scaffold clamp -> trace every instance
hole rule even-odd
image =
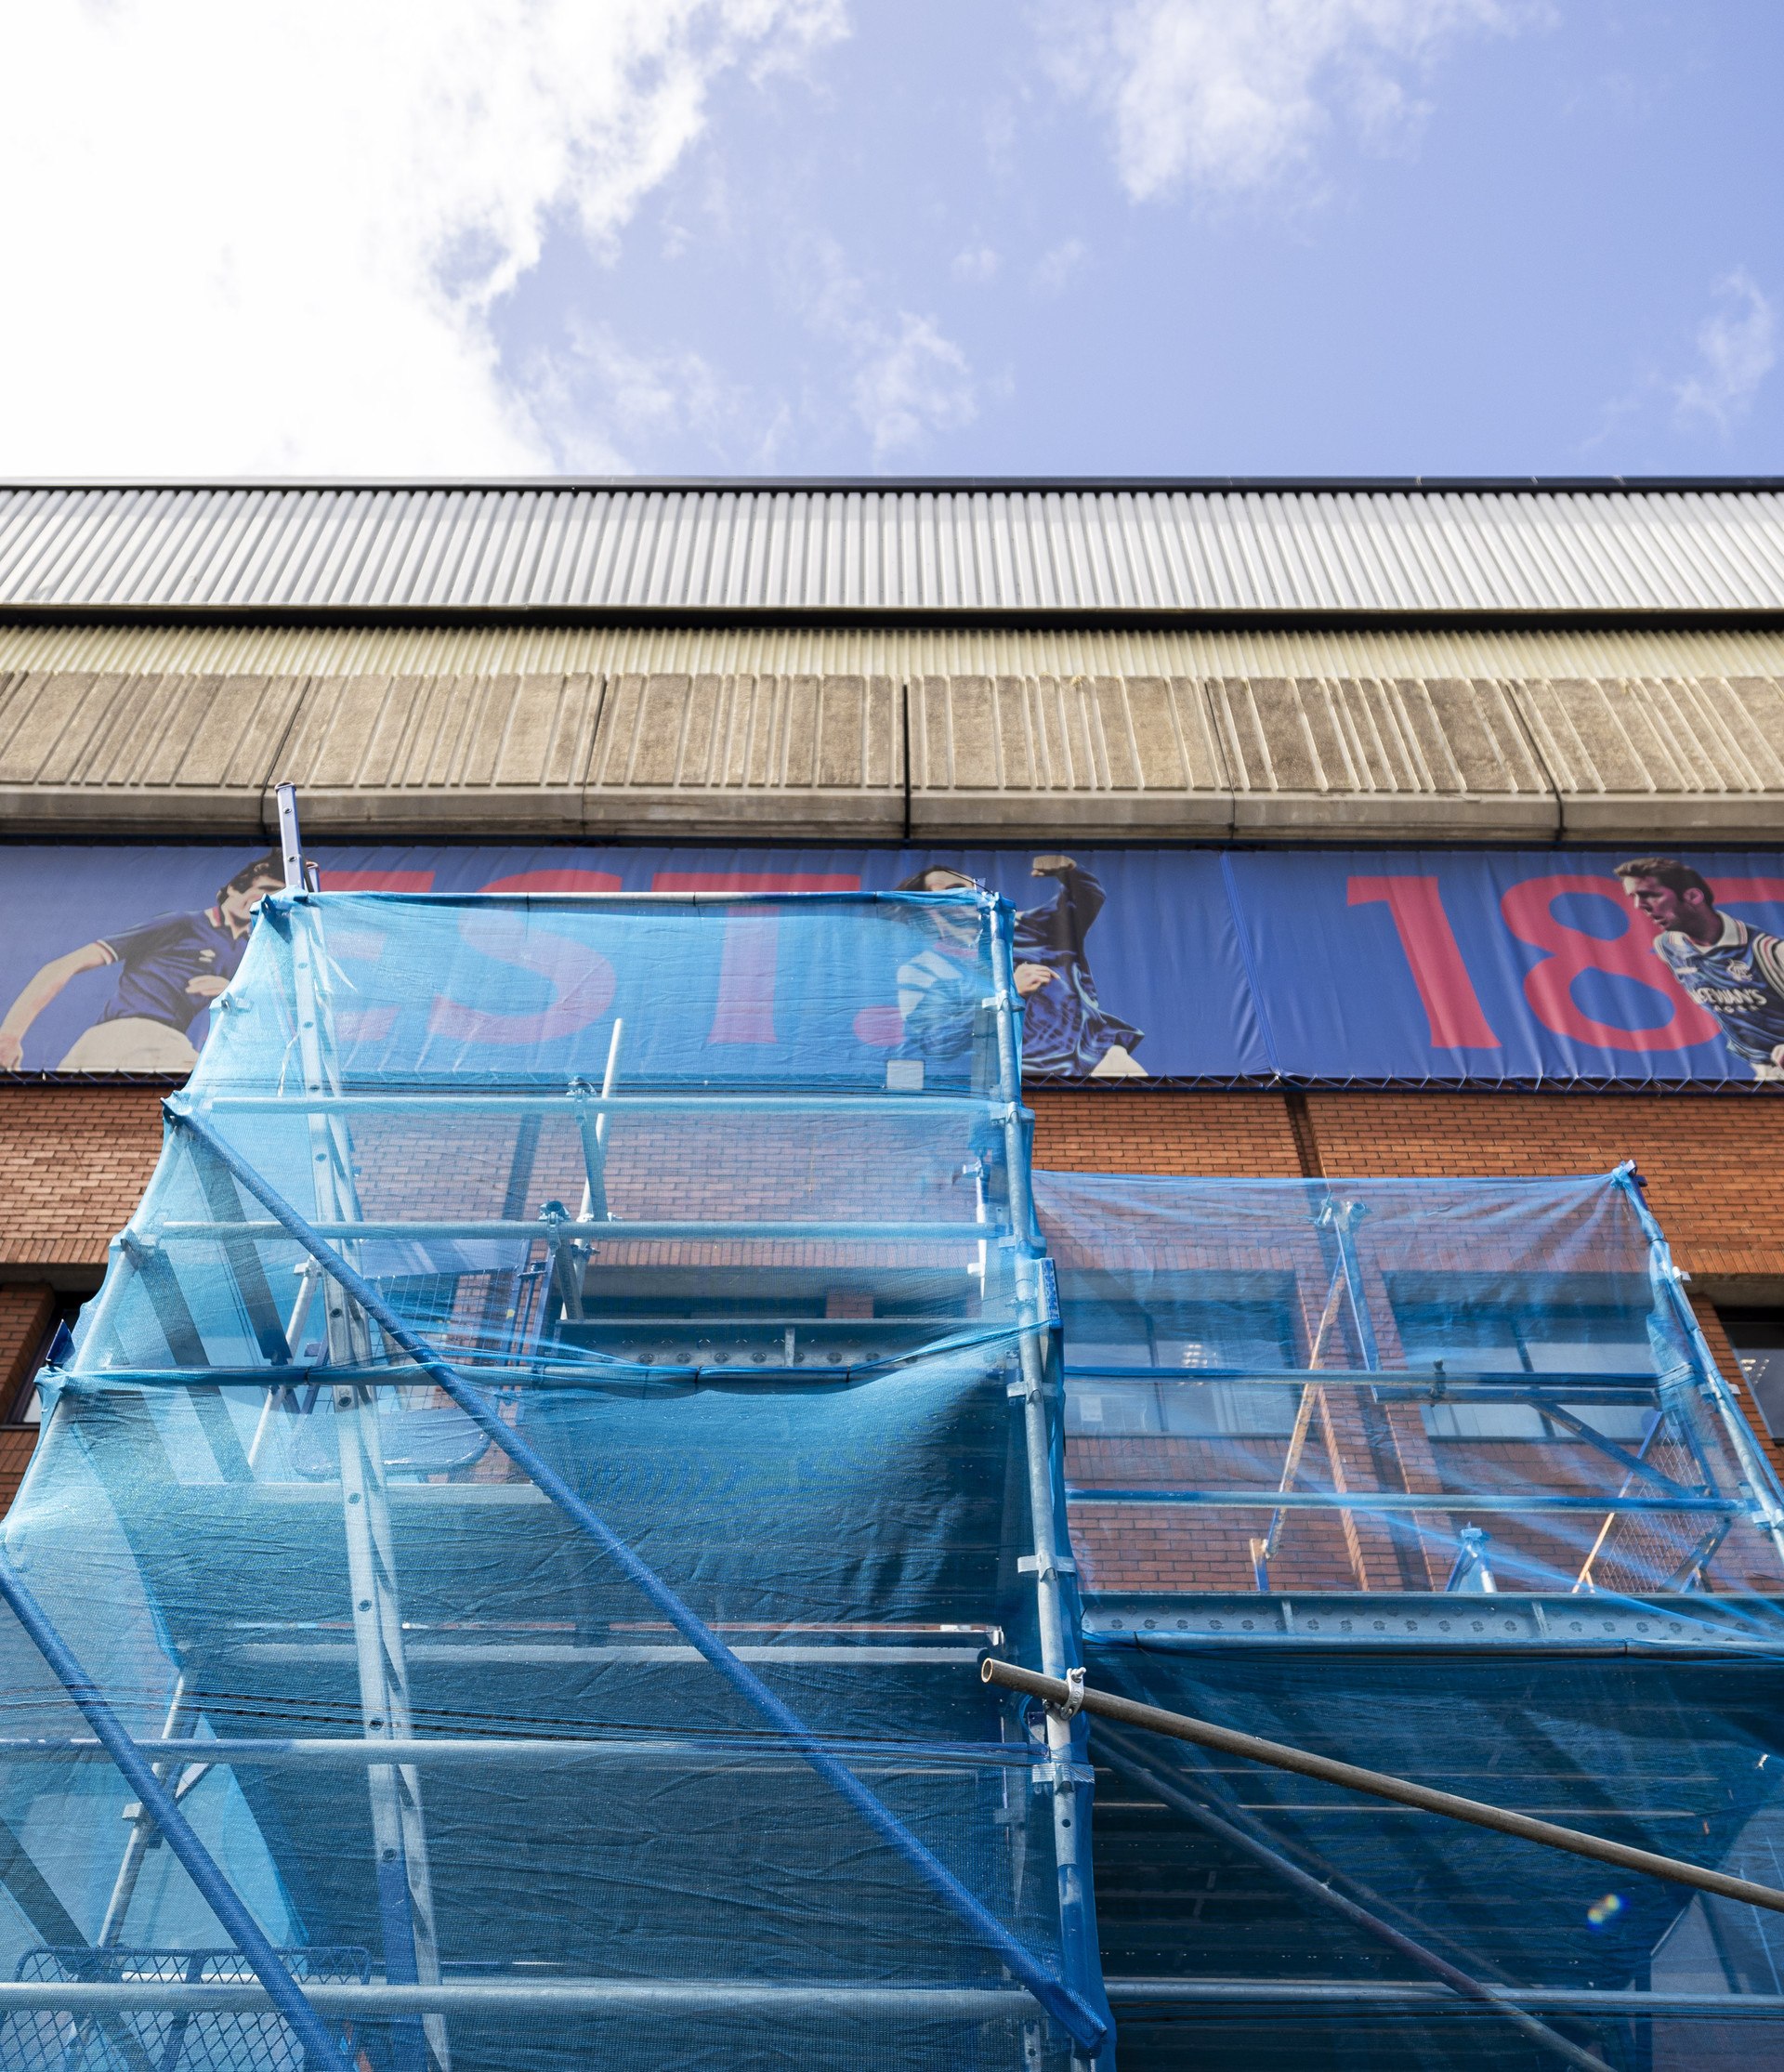
[[[1062,1721],[1069,1721],[1083,1708],[1085,1671],[1082,1666],[1067,1670],[1064,1680],[1068,1692],[1063,1700],[1047,1700],[1047,1709]]]

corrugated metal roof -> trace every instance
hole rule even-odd
[[[0,490],[0,610],[167,613],[354,613],[983,614],[1030,618],[1181,616],[1784,614],[1784,483],[1625,485],[636,484],[21,485]]]

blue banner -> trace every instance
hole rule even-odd
[[[448,893],[942,889],[970,879],[1002,894],[1017,911],[1017,981],[1025,1004],[1024,1073],[1031,1082],[1110,1078],[1197,1081],[1784,1082],[1784,854],[1682,851],[1638,859],[1595,851],[1039,849],[383,846],[329,846],[314,850],[325,888]],[[20,845],[0,848],[0,1069],[177,1073],[190,1068],[208,1027],[208,1005],[238,968],[255,901],[279,878],[277,859],[243,847]],[[741,1046],[773,1042],[776,990],[794,985],[785,938],[757,908],[724,930],[708,986],[707,1043],[741,1065]],[[844,1036],[851,1073],[909,1049],[943,963],[921,949],[897,954]],[[518,1042],[531,1013],[555,1037],[624,1004],[518,967],[513,978]]]

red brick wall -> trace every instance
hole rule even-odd
[[[1034,1091],[1036,1162],[1054,1168],[1223,1176],[1552,1174],[1603,1171],[1633,1156],[1648,1182],[1649,1200],[1697,1286],[1694,1295],[1713,1349],[1731,1377],[1737,1370],[1710,1303],[1784,1301],[1784,1104],[1765,1098],[1682,1095],[1501,1094],[1487,1092],[1170,1092],[1120,1085],[1086,1091]],[[159,1152],[161,1091],[152,1087],[0,1086],[0,1274],[22,1284],[0,1289],[0,1390],[18,1385],[7,1360],[27,1357],[7,1337],[7,1318],[26,1319],[48,1294],[31,1268],[56,1270],[59,1283],[78,1284],[103,1264],[107,1242],[136,1206]],[[0,1430],[0,1502],[8,1501],[18,1475],[11,1456],[30,1440]]]
[[[1124,1087],[1092,1092],[1032,1091],[1029,1099],[1035,1115],[1034,1162],[1042,1167],[1067,1170],[1222,1176],[1295,1176],[1303,1172],[1287,1105],[1281,1095],[1268,1093],[1171,1093]]]
[[[120,1228],[144,1191],[161,1146],[160,1090],[151,1087],[18,1084],[0,1088],[0,1273],[23,1265],[102,1266],[108,1241]]]
[[[1308,1094],[1306,1100],[1322,1171],[1331,1175],[1539,1175],[1601,1172],[1633,1157],[1647,1183],[1649,1201],[1681,1264],[1699,1278],[1784,1276],[1784,1105],[1768,1097],[1700,1095],[1544,1095],[1422,1091]]]
[[[1694,1277],[1693,1304],[1724,1376],[1736,1381],[1739,1371],[1712,1304],[1784,1301],[1784,1106],[1766,1098],[1678,1095],[1541,1095],[1446,1091],[1213,1094],[1117,1088],[1034,1094],[1036,1163],[1056,1169],[1256,1176],[1541,1176],[1603,1172],[1633,1157],[1679,1264]],[[1186,1532],[1181,1519],[1163,1512],[1084,1510],[1073,1526],[1089,1572],[1119,1573],[1122,1587],[1247,1587],[1244,1530]],[[1297,1541],[1299,1587],[1348,1587],[1346,1569],[1386,1567],[1382,1546],[1343,1546],[1330,1530],[1324,1545]],[[1095,1480],[1100,1442],[1072,1441],[1073,1474]],[[1784,1475],[1784,1450],[1752,1420],[1763,1448]],[[1133,1447],[1162,1479],[1155,1439]],[[1184,1548],[1193,1541],[1200,1570],[1187,1574]],[[1144,1482],[1136,1462],[1116,1478]]]
[[[1554,1175],[1603,1172],[1632,1157],[1648,1184],[1648,1199],[1684,1266],[1700,1279],[1777,1278],[1784,1295],[1784,1103],[1766,1098],[1682,1095],[1502,1094],[1484,1092],[1174,1093],[1116,1088],[1034,1093],[1036,1164],[1057,1169],[1223,1175]]]

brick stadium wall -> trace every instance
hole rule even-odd
[[[1066,1170],[1260,1176],[1547,1176],[1606,1171],[1632,1157],[1647,1184],[1647,1198],[1682,1266],[1692,1275],[1694,1305],[1724,1375],[1735,1380],[1739,1371],[1713,1305],[1784,1304],[1784,1104],[1767,1097],[1668,1094],[1524,1094],[1434,1090],[1292,1094],[1172,1093],[1121,1086],[1093,1091],[1034,1092],[1036,1164]],[[1760,1441],[1783,1476],[1784,1448],[1759,1429]]]
[[[73,1275],[46,1274],[77,1286],[93,1284],[93,1270],[103,1266],[108,1241],[121,1227],[145,1189],[160,1148],[162,1090],[145,1086],[41,1085],[20,1083],[0,1087],[0,1278],[20,1279],[21,1268],[73,1268]]]
[[[1784,1302],[1784,1104],[1765,1098],[1681,1095],[1537,1095],[1438,1091],[1311,1093],[1174,1092],[1119,1085],[1086,1091],[1034,1091],[1036,1163],[1060,1169],[1223,1176],[1552,1174],[1603,1171],[1632,1156],[1648,1182],[1649,1200],[1695,1284],[1694,1297],[1716,1356],[1732,1376],[1736,1369],[1712,1304]],[[6,1362],[30,1357],[7,1346],[7,1320],[48,1299],[48,1287],[93,1286],[112,1236],[139,1200],[160,1148],[159,1088],[20,1084],[0,1087],[0,1388],[7,1404],[18,1383]],[[30,1440],[0,1429],[0,1500],[9,1501],[17,1471],[11,1456]],[[1784,1473],[1784,1449],[1770,1448]]]

